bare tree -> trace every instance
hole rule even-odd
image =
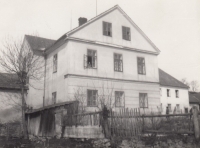
[[[190,87],[191,91],[195,92],[198,91],[199,85],[198,81],[194,80],[192,82],[191,80]]]
[[[22,131],[25,138],[27,138],[28,134],[27,133],[27,128],[25,122],[25,111],[26,107],[25,96],[25,92],[28,86],[27,85],[27,80],[29,79],[40,80],[43,76],[44,73],[40,70],[44,67],[43,59],[39,56],[35,54],[29,45],[25,43],[25,40],[15,40],[11,38],[6,38],[4,42],[3,43],[3,48],[0,49],[0,65],[2,69],[5,73],[14,74],[17,76],[17,81],[11,77],[7,77],[7,80],[10,81],[10,84],[16,83],[20,86],[21,92],[21,99],[22,119],[22,123],[23,131]]]
[[[189,87],[190,87],[190,85],[186,78],[182,78],[181,81],[183,83]]]

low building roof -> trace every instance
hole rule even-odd
[[[159,82],[161,86],[169,86],[173,87],[184,88],[188,89],[189,87],[183,83],[167,73],[160,69],[159,70]]]
[[[189,92],[189,103],[191,103],[200,104],[200,92]]]
[[[25,35],[25,37],[27,40],[27,41],[32,49],[33,50],[38,50],[45,49],[50,46],[54,44],[55,40],[45,38],[34,36],[29,35]]]
[[[7,73],[0,73],[0,88],[3,89],[19,89],[21,88],[19,82],[18,83],[18,78],[17,74]]]

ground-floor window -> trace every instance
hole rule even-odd
[[[87,106],[93,107],[97,106],[97,97],[98,91],[96,90],[87,90]]]
[[[139,93],[139,104],[140,108],[148,108],[148,97],[147,93]]]
[[[124,103],[125,105],[124,100],[125,102],[124,96],[124,92],[122,91],[115,91],[115,106],[118,107],[124,107]]]

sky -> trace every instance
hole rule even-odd
[[[7,36],[11,36],[16,39],[21,38],[26,34],[35,35],[42,37],[53,39],[57,39],[70,30],[78,26],[78,17],[86,17],[88,20],[96,16],[96,12],[99,14],[112,7],[118,4],[151,40],[160,50],[161,52],[158,57],[158,67],[178,79],[187,78],[188,81],[196,80],[200,83],[200,0],[33,0],[0,0],[0,49],[2,46],[2,42]]]

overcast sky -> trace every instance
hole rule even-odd
[[[200,84],[200,0],[97,0],[97,14],[101,13],[117,4],[126,12],[129,16],[144,32],[161,51],[160,55],[158,57],[159,67],[179,80],[186,77],[189,81],[194,80],[198,80]],[[77,27],[78,25],[78,17],[85,17],[90,19],[96,16],[96,0],[0,0],[0,41],[4,40],[5,36],[12,36],[16,38],[22,37],[25,34],[36,34],[42,37],[54,39],[57,39],[72,28]],[[1,42],[0,47],[2,47]]]

